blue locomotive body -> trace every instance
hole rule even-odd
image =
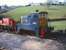
[[[17,31],[20,31],[21,29],[28,30],[36,32],[38,32],[39,25],[37,24],[39,24],[38,20],[39,18],[39,14],[37,13],[33,13],[31,14],[26,16],[22,16],[21,19],[21,23],[20,23],[16,25]]]

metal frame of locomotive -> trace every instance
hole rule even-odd
[[[17,32],[19,32],[21,34],[26,34],[24,35],[28,34],[31,35],[29,34],[34,35],[38,37],[44,38],[45,34],[47,31],[48,23],[48,19],[47,18],[48,12],[40,12],[38,13],[32,13],[26,16],[21,16],[21,23],[17,24],[16,27]]]
[[[0,31],[5,32],[3,31],[12,32],[16,31],[16,27],[14,26],[16,26],[16,22],[12,19],[4,15],[0,15]]]

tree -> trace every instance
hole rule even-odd
[[[7,5],[3,6],[7,9],[8,9],[8,6]]]
[[[1,7],[0,5],[0,9],[1,11]]]
[[[59,1],[59,5],[64,5],[64,3],[60,2]]]

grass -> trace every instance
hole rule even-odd
[[[49,14],[48,15],[50,19],[63,17],[65,14],[66,16],[66,6],[52,6],[48,7],[48,12]]]
[[[66,18],[66,6],[50,6],[49,8],[48,6],[48,11],[49,15],[48,13],[48,18],[52,19],[55,18],[53,19],[57,18],[61,18],[65,15]],[[48,22],[48,25],[54,27],[54,30],[62,30],[66,29],[66,21],[57,21],[53,22]]]
[[[65,30],[66,28],[66,21],[57,21],[53,22],[48,22],[48,25],[54,27],[54,30]]]
[[[34,11],[38,9],[40,11],[47,11],[47,7],[41,6],[30,6],[28,7],[22,7],[16,8],[16,9],[6,13],[4,14],[11,16],[11,18],[16,19],[14,20],[19,21],[21,16],[27,15],[33,12],[36,12]]]
[[[65,9],[66,11],[66,6],[49,6],[51,7],[45,6],[30,6],[26,7],[21,7],[17,8],[14,10],[10,11],[4,14],[11,16],[11,18],[16,19],[14,20],[19,21],[20,20],[20,16],[28,15],[29,14],[33,12],[36,12],[34,11],[38,9],[40,11],[47,11],[48,13],[48,18],[52,19],[55,18],[59,18],[65,15],[66,13]]]

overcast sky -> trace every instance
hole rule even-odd
[[[41,3],[39,2],[44,3],[46,3],[48,1],[46,0],[0,0],[0,5],[5,5],[5,4],[9,6],[14,5],[25,5],[33,2],[34,3]]]
[[[60,2],[64,2],[64,0],[57,0]]]
[[[64,2],[64,0],[48,0],[51,1],[56,2],[56,1],[60,2]]]
[[[64,0],[65,1],[66,3],[66,0]]]

